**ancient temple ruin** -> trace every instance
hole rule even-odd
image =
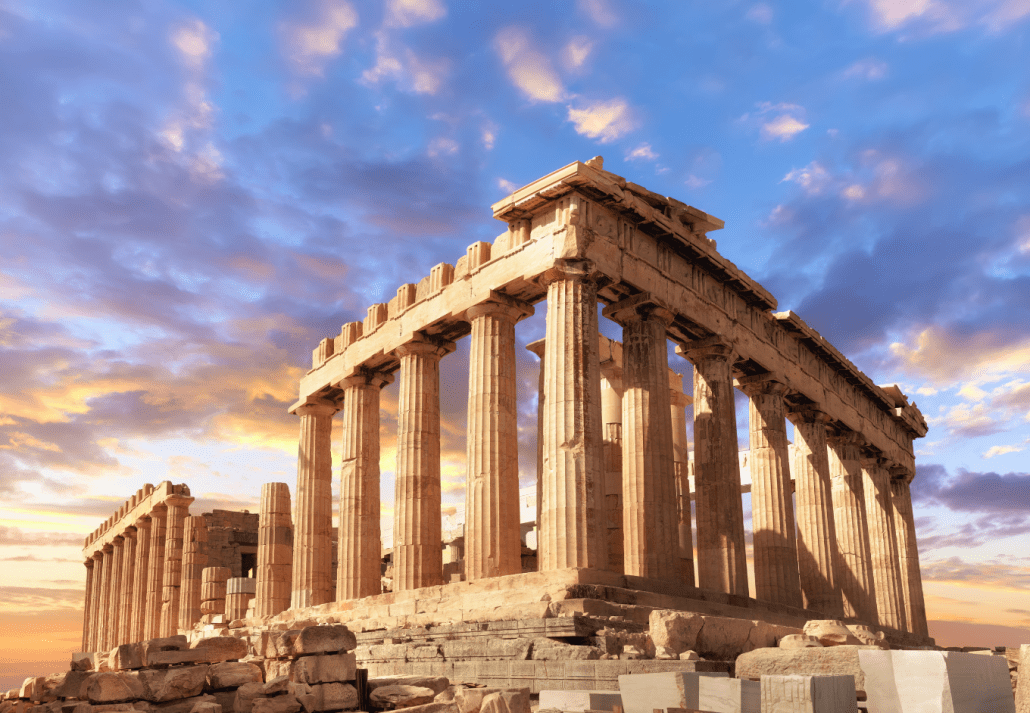
[[[454,264],[440,263],[420,280],[399,286],[394,297],[318,344],[291,411],[299,417],[300,434],[293,518],[288,485],[264,484],[260,517],[240,529],[258,531],[253,551],[237,548],[239,577],[253,570],[256,599],[234,622],[200,613],[204,567],[233,567],[210,552],[207,516],[188,517],[189,489],[167,483],[140,491],[85,543],[87,578],[84,652],[212,625],[251,635],[273,621],[332,619],[358,632],[358,644],[393,643],[397,629],[462,633],[461,622],[492,622],[495,629],[538,626],[547,636],[581,638],[613,625],[632,632],[653,608],[675,609],[796,627],[811,619],[840,619],[870,625],[911,646],[929,643],[909,486],[915,474],[913,440],[928,433],[922,414],[896,386],[878,386],[793,312],[778,312],[774,296],[718,253],[708,233],[723,228],[722,220],[609,173],[597,158],[564,166],[493,205],[493,215],[509,226],[493,243],[475,242]],[[471,338],[462,582],[445,578],[442,543],[440,461],[440,363],[467,334]],[[528,346],[540,359],[536,514],[529,543],[519,513],[515,324],[538,309],[546,309],[546,338]],[[390,591],[384,593],[380,509],[380,389],[399,379],[398,448]],[[749,591],[734,388],[748,395],[755,592]],[[343,419],[338,535],[332,524],[332,419]],[[668,339],[693,367],[693,394],[684,394],[667,355]],[[623,330],[621,343],[599,338],[598,304]],[[688,454],[686,407],[693,407],[694,449]],[[536,571],[523,571],[526,545],[535,545]],[[387,653],[367,652],[365,664],[390,663]],[[696,543],[692,538],[691,499],[696,503]],[[794,444],[788,445],[786,420],[794,423]]]

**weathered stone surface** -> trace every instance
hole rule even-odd
[[[761,712],[766,713],[858,713],[854,682],[851,676],[763,676],[761,680]]]
[[[282,675],[270,678],[266,681],[262,691],[264,695],[268,696],[275,695],[290,690],[293,683],[289,681],[288,676]],[[305,686],[308,684],[296,684]]]
[[[382,686],[399,685],[414,686],[428,688],[434,691],[435,694],[440,694],[449,689],[450,684],[449,679],[445,677],[406,675],[400,675],[398,676],[391,676],[370,678],[368,681],[370,691]]]
[[[241,659],[247,655],[248,647],[247,640],[230,636],[217,636],[196,641],[189,647],[203,657],[198,660],[210,663],[214,663]]]
[[[546,710],[551,709],[570,712],[585,711],[611,711],[615,705],[622,706],[622,699],[619,692],[611,691],[583,690],[542,690],[539,694],[539,710]]]
[[[529,658],[533,640],[528,638],[502,639],[483,639],[459,640],[442,642],[439,648],[445,659],[494,658],[502,658],[512,660],[525,660]]]
[[[599,647],[585,646],[578,646],[545,638],[538,638],[533,641],[532,659],[545,661],[554,660],[598,660],[604,652]]]
[[[871,627],[864,625],[852,624],[847,627],[862,645],[876,646],[881,649],[890,649],[889,644],[883,631],[874,631]]]
[[[190,713],[197,704],[207,702],[214,703],[218,702],[214,695],[204,695],[155,704],[149,704],[145,701],[137,701],[134,705],[137,707],[143,706],[142,710],[148,710],[152,713]]]
[[[191,650],[188,649],[184,650],[157,651],[147,654],[146,667],[168,666],[189,663],[199,663],[204,662],[207,654],[203,651]]]
[[[842,621],[835,620],[809,620],[802,629],[804,634],[815,637],[825,647],[844,645],[858,645],[863,644]]]
[[[480,713],[509,713],[506,703],[499,692],[496,692],[484,697],[480,707]]]
[[[698,634],[701,630],[705,619],[699,614],[669,610],[653,610],[649,616],[649,627],[650,635],[656,647],[666,647],[678,654],[684,651],[694,649],[696,645]]]
[[[743,650],[752,650],[756,648],[769,647],[776,646],[781,638],[785,636],[802,634],[802,629],[796,627],[792,627],[773,624],[759,620],[755,620],[748,637],[749,645]]]
[[[189,713],[222,713],[223,709],[221,705],[216,702],[206,701],[200,701],[195,704]]]
[[[1030,645],[1024,644],[1019,647],[1019,656],[1017,668],[1019,675],[1015,693],[1015,703],[1017,713],[1030,713]]]
[[[509,712],[512,713],[531,713],[530,692],[530,688],[511,688],[501,691],[501,695]]]
[[[676,660],[679,658],[679,654],[672,649],[664,646],[658,646],[656,649],[654,658],[658,660]]]
[[[348,682],[355,680],[356,664],[355,655],[351,653],[323,654],[303,657],[294,661],[290,668],[290,680],[311,684],[321,683]]]
[[[93,652],[78,652],[72,654],[70,670],[75,671],[87,671],[95,669],[94,661],[96,654]]]
[[[734,678],[712,677],[699,677],[698,682],[698,709],[705,711],[718,711],[726,713],[760,713],[761,703],[761,688],[759,682]]]
[[[683,652],[679,655],[679,660],[692,661],[700,660],[700,656],[698,655],[696,651],[691,650]]]
[[[764,648],[744,653],[736,659],[735,674],[737,678],[758,680],[764,675],[850,675],[854,677],[857,692],[863,697],[866,693],[866,678],[859,660],[860,647],[852,645],[838,645],[830,647],[794,649]]]
[[[635,645],[630,644],[624,646],[619,658],[625,660],[639,660],[648,658],[646,651]]]
[[[87,683],[93,674],[91,671],[72,670],[65,674],[64,679],[58,687],[54,691],[55,696],[59,698],[84,698],[83,691],[83,685]]]
[[[85,695],[91,703],[110,703],[126,701],[143,697],[144,687],[135,673],[110,672],[101,672],[93,675],[85,686]]]
[[[263,674],[260,667],[253,663],[245,662],[224,662],[211,665],[208,670],[208,686],[213,689],[236,687],[252,682],[262,682]]]
[[[741,653],[756,648],[748,642],[754,623],[750,620],[710,616],[704,618],[704,624],[698,634],[695,649],[703,657],[716,660],[732,660]]]
[[[299,713],[302,707],[300,703],[295,696],[288,694],[256,699],[252,705],[251,713]]]
[[[299,634],[293,641],[292,651],[287,655],[308,655],[322,653],[332,653],[353,651],[356,647],[356,639],[353,633],[343,624],[334,625],[312,626],[301,630]]]
[[[137,643],[119,645],[112,649],[109,655],[108,664],[111,670],[116,671],[133,670],[143,668],[144,664],[140,644]]]
[[[303,684],[293,684],[306,690],[302,693],[294,693],[307,713],[317,713],[322,711],[352,709],[356,708],[358,704],[358,697],[356,688],[352,684],[336,683],[311,685]]]
[[[866,676],[867,708],[872,713],[879,711],[925,711],[947,713],[960,713],[964,711],[989,711],[993,713],[1014,713],[1015,708],[1006,663],[1000,656],[979,656],[971,653],[936,651],[884,651],[866,647],[858,650],[860,664]]]
[[[25,679],[20,689],[19,694],[19,698],[27,699],[35,702],[39,702],[43,694],[44,677],[30,677]]]
[[[143,661],[144,666],[152,665],[150,659],[151,655],[158,652],[179,651],[187,650],[190,646],[186,636],[182,635],[168,637],[156,638],[145,641],[140,644]]]
[[[725,676],[725,674],[718,674],[687,672],[665,672],[667,673],[627,674],[619,675],[619,687],[625,713],[652,713],[655,709],[680,708],[698,710],[699,683],[698,678],[709,676]]]
[[[807,634],[794,635],[787,635],[780,639],[779,644],[779,648],[786,649],[813,648],[823,647],[818,638]]]
[[[254,701],[264,696],[263,691],[265,684],[258,682],[244,684],[237,689],[233,707],[234,713],[252,713],[252,709]]]
[[[203,690],[206,684],[209,667],[205,665],[164,669],[166,670],[143,670],[138,675],[144,689],[142,697],[154,703],[158,703],[188,698],[198,696]]]
[[[437,702],[406,708],[404,713],[461,713],[457,705],[452,701],[446,702]]]
[[[431,689],[423,687],[406,685],[387,685],[378,687],[370,693],[370,700],[374,707],[392,709],[406,708],[433,702],[436,693]]]

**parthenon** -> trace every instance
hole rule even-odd
[[[514,192],[491,209],[508,228],[492,242],[475,242],[452,264],[442,263],[318,344],[290,412],[299,417],[298,472],[292,501],[287,484],[264,483],[252,584],[229,584],[229,592],[256,591],[252,605],[233,604],[242,626],[259,627],[276,617],[328,615],[359,629],[407,615],[426,625],[451,617],[436,603],[482,595],[483,608],[498,606],[487,594],[502,592],[505,602],[539,602],[552,586],[594,588],[588,598],[604,600],[603,588],[642,593],[673,608],[712,607],[752,618],[842,619],[886,630],[912,644],[928,641],[910,489],[915,472],[913,441],[928,433],[924,417],[896,385],[878,386],[794,312],[777,312],[777,299],[720,254],[708,233],[724,227],[720,219],[607,172],[600,157],[568,165]],[[139,491],[85,542],[87,577],[83,651],[189,631],[203,624],[202,583],[207,581],[205,548],[204,517],[189,517],[190,488],[166,483]],[[445,582],[441,524],[440,362],[470,335],[463,577]],[[535,534],[536,572],[524,572],[519,497],[516,323],[545,308],[547,336],[527,347],[540,359]],[[384,593],[380,523],[380,390],[397,379],[399,391],[391,592]],[[755,591],[750,592],[734,389],[747,395]],[[338,525],[334,537],[332,421],[342,411]],[[599,337],[599,304],[604,317],[623,327],[621,342]],[[684,394],[679,373],[693,368],[693,394]],[[688,407],[692,407],[693,451],[688,441]],[[670,364],[669,342],[683,362]]]

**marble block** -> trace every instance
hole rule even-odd
[[[761,677],[761,713],[858,713],[854,676],[849,675],[831,676],[790,675],[785,676],[770,675]]]
[[[680,708],[699,709],[699,679],[703,677],[726,677],[726,673],[671,672],[645,674],[625,674],[619,676],[619,687],[625,713],[652,713],[656,709]]]
[[[698,709],[715,713],[760,713],[761,703],[761,684],[756,681],[732,678],[709,678],[698,678]]]
[[[539,695],[539,710],[552,709],[569,712],[586,711],[612,711],[614,706],[622,706],[622,698],[619,692],[611,691],[583,690],[542,690]]]

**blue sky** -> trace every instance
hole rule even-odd
[[[606,169],[726,220],[717,248],[833,342],[878,383],[898,383],[921,407],[932,429],[916,446],[919,472],[914,488],[929,616],[932,620],[1018,628],[995,633],[1030,641],[1030,467],[1030,0],[862,0],[814,2],[675,2],[461,3],[445,0],[251,2],[0,2],[0,557],[8,574],[0,586],[0,612],[14,634],[0,637],[0,661],[44,661],[77,647],[74,629],[84,574],[77,550],[82,538],[144,482],[186,481],[200,497],[194,512],[217,506],[255,507],[262,481],[294,482],[297,423],[286,411],[316,343],[442,261],[453,263],[469,244],[504,232],[488,207],[511,191],[571,161],[604,155]],[[444,362],[444,484],[447,503],[462,497],[466,344]],[[524,483],[533,480],[535,358],[520,361]],[[384,392],[384,514],[389,515],[395,399],[395,385]],[[68,621],[63,635],[35,644],[41,615]],[[522,344],[543,336],[542,306],[518,330]]]

